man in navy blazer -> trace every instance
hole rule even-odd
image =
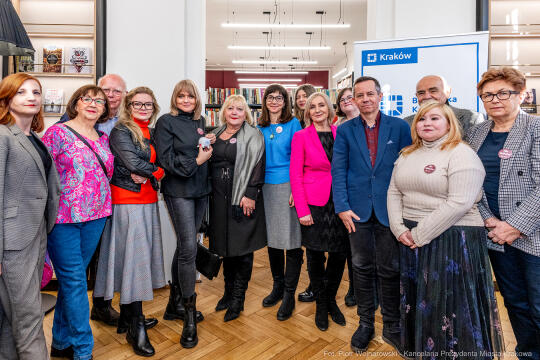
[[[374,335],[375,291],[374,285],[376,277],[383,322],[383,339],[400,351],[399,304],[400,300],[399,285],[399,252],[398,243],[390,231],[387,212],[387,192],[394,164],[402,148],[411,144],[411,134],[409,125],[402,119],[380,113],[379,106],[382,96],[380,84],[375,78],[365,76],[357,79],[354,84],[354,100],[360,110],[360,116],[349,121],[338,127],[333,150],[332,169],[332,179],[333,199],[336,212],[344,223],[350,234],[355,295],[357,302],[357,312],[360,317],[360,323],[351,340],[351,348],[357,352],[365,351]]]

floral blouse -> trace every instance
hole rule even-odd
[[[48,129],[42,139],[52,156],[59,174],[62,192],[60,198],[58,214],[56,223],[76,223],[90,221],[109,216],[112,212],[111,193],[109,182],[113,172],[113,162],[114,158],[109,148],[108,137],[105,133],[96,141],[85,138],[92,147],[99,155],[107,168],[107,177],[93,151],[62,124],[55,124]]]

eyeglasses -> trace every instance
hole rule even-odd
[[[492,102],[495,96],[500,100],[506,100],[510,98],[512,94],[518,94],[521,92],[517,91],[505,90],[501,90],[495,94],[491,93],[485,93],[480,95],[481,100],[484,102]]]
[[[140,102],[131,102],[130,104],[133,108],[138,110],[144,107],[144,109],[149,109],[147,110],[153,109],[154,105],[154,103],[152,102],[148,102],[144,103]]]
[[[342,103],[351,102],[353,100],[353,96],[351,95],[346,97],[341,98],[339,102]]]
[[[94,99],[90,97],[86,96],[84,97],[80,97],[80,99],[84,104],[89,105],[93,102],[97,105],[95,106],[105,106],[106,102],[106,100],[101,98],[96,98]]]
[[[106,88],[102,89],[104,93],[108,96],[112,95],[111,94],[116,97],[120,96],[123,92],[123,91],[115,89],[104,89]]]
[[[280,103],[284,101],[284,97],[280,95],[275,97],[270,95],[267,98],[267,102],[275,102]]]

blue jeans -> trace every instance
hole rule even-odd
[[[106,218],[103,218],[86,222],[63,224],[56,224],[48,238],[48,250],[59,284],[58,297],[56,305],[52,332],[53,336],[52,346],[60,350],[73,346],[75,360],[85,360],[91,358],[94,341],[89,322],[89,306],[86,282],[86,269],[97,246],[105,224]]]
[[[503,298],[516,339],[516,354],[519,359],[540,359],[540,257],[529,254],[510,246],[504,245],[504,252],[489,250],[489,255],[499,289]]]

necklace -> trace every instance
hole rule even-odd
[[[233,135],[237,132],[238,132],[239,128],[235,130],[231,131],[233,132],[229,131],[229,130],[227,127],[224,131],[225,133]]]

